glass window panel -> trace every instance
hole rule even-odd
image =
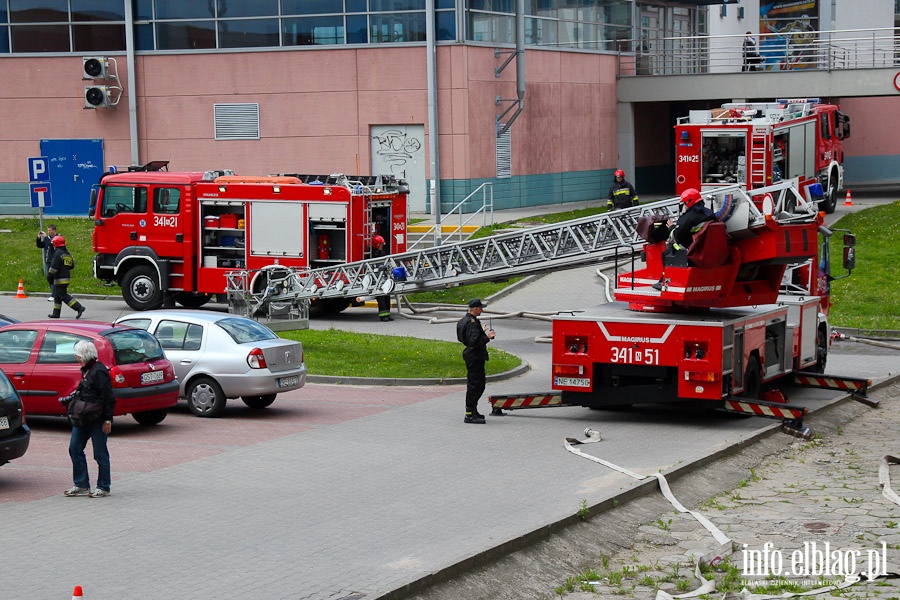
[[[6,54],[10,52],[9,41],[9,27],[0,27],[0,54]]]
[[[239,17],[278,16],[278,0],[226,0],[219,0],[218,5],[218,18],[226,17],[231,18]]]
[[[320,17],[282,19],[283,46],[305,45],[323,45],[344,44],[344,18],[339,16],[324,16]]]
[[[153,25],[147,24],[136,26],[135,43],[136,50],[141,51],[147,51],[154,50],[154,40]]]
[[[153,0],[137,0],[134,13],[134,18],[137,20],[149,20],[153,18],[152,11]]]
[[[370,0],[370,10],[373,12],[388,12],[414,10],[425,10],[425,0]]]
[[[367,31],[368,25],[368,18],[364,15],[359,16],[347,16],[346,23],[347,44],[368,43],[368,35]]]
[[[451,41],[456,39],[456,20],[454,11],[444,11],[436,13],[436,20],[435,25],[436,27],[437,39],[443,41]]]
[[[514,0],[470,0],[469,5],[470,10],[478,10],[513,13],[515,13]]]
[[[436,9],[455,9],[456,5],[456,0],[436,0],[435,5]]]
[[[8,11],[5,2],[0,2],[0,24],[4,24],[8,23],[9,18],[8,17]]]
[[[298,15],[317,14],[344,13],[343,0],[281,0],[282,10],[282,15]],[[362,11],[366,11],[365,4],[365,0],[362,1]]]
[[[496,15],[480,13],[470,13],[470,33],[472,41],[482,41],[492,43],[515,43],[515,24],[513,16],[501,15]]]
[[[196,0],[189,1],[179,0],[156,0],[156,19],[180,19],[203,18],[214,17],[214,5],[210,2],[204,2]]]
[[[414,13],[374,14],[370,17],[372,21],[372,43],[396,43],[420,41],[425,41],[425,17],[424,13],[418,12]]]
[[[68,0],[9,0],[10,22],[15,23],[48,22],[69,22]],[[14,38],[18,37],[14,31]],[[39,45],[40,41],[35,43]]]
[[[123,2],[114,0],[71,0],[73,21],[124,21],[125,19]]]
[[[157,23],[157,49],[162,50],[193,49],[207,49],[216,47],[214,21],[192,21],[194,22],[162,23]]]
[[[96,25],[73,25],[73,51],[78,52],[94,52],[125,51],[125,28],[124,24]]]
[[[346,0],[346,10],[348,13],[363,12],[367,12],[367,0]]]
[[[44,25],[40,26],[11,26],[12,46],[12,51],[16,53],[41,52],[70,52],[69,35],[69,29],[67,25]]]
[[[250,20],[219,20],[219,48],[274,47],[279,46],[279,28],[277,19],[254,19]]]

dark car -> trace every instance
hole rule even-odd
[[[20,394],[26,411],[31,415],[65,415],[65,409],[58,400],[73,391],[81,381],[80,366],[74,355],[74,345],[83,340],[92,341],[97,348],[100,362],[108,367],[116,400],[115,415],[131,414],[139,424],[154,425],[165,419],[169,409],[177,403],[179,386],[173,367],[156,338],[142,329],[94,321],[46,320],[13,324],[0,327],[0,366]]]
[[[13,385],[4,373],[0,370],[0,466],[25,454],[29,445],[31,432],[25,422],[25,415],[20,397]]]
[[[20,320],[10,316],[4,314],[0,314],[0,326],[8,325],[9,324],[16,323],[20,322]]]

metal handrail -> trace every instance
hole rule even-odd
[[[436,224],[412,244],[407,247],[407,251],[415,249],[423,240],[434,239],[434,246],[438,246],[447,241],[451,241],[454,236],[458,236],[457,241],[465,241],[464,229],[478,214],[482,215],[482,227],[493,224],[493,182],[484,182],[477,188],[441,217],[441,225]],[[481,206],[472,213],[464,213],[468,215],[464,220],[463,207],[479,192],[481,193]],[[459,224],[443,238],[443,229],[446,225],[446,218],[458,214]],[[488,224],[488,214],[491,218]]]
[[[873,28],[763,34],[754,34],[759,52],[763,60],[760,70],[767,71],[817,70],[822,71],[871,68],[888,68],[900,65],[900,28]],[[634,49],[619,53],[619,76],[732,73],[741,71],[744,67],[743,44],[744,35],[720,35],[716,36],[696,36],[662,37],[650,41],[637,39],[624,41],[623,46]]]

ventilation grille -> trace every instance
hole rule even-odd
[[[496,137],[496,176],[498,179],[511,178],[511,147],[510,143],[511,129],[507,129],[505,133]],[[500,123],[500,127],[504,126]]]
[[[259,103],[230,103],[228,104],[214,104],[215,134],[215,140],[260,140],[259,125]]]

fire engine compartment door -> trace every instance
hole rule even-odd
[[[701,182],[705,187],[709,185],[728,185],[736,183],[742,183],[746,181],[747,132],[743,129],[737,130],[711,129],[701,131],[702,146],[701,157]]]
[[[304,203],[296,202],[276,202],[254,201],[249,204],[249,237],[250,256],[303,257],[305,232]]]
[[[815,172],[815,161],[816,121],[808,121],[802,123],[779,129],[774,132],[776,149],[780,146],[784,147],[784,156],[787,163],[783,166],[782,179],[789,179],[800,177],[805,179],[811,177]]]

